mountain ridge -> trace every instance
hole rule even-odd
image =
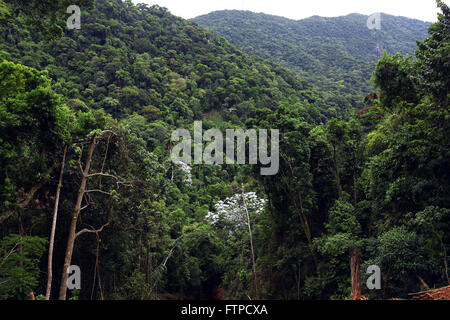
[[[288,68],[301,77],[309,82],[322,91],[336,91],[345,98],[339,104],[356,107],[361,107],[363,98],[374,88],[370,81],[375,65],[384,49],[390,54],[400,53],[413,55],[416,45],[416,40],[423,40],[427,35],[429,23],[414,19],[381,14],[381,30],[368,30],[367,25],[367,16],[356,14],[331,18],[315,16],[299,20],[248,11],[230,10],[222,10],[213,12],[190,20],[224,37],[232,44],[242,49],[245,53],[258,56]]]
[[[334,16],[328,16],[314,15],[299,19],[295,19],[275,14],[271,14],[263,12],[258,12],[250,10],[228,9],[224,9],[222,10],[218,10],[212,11],[206,14],[199,15],[193,18],[188,19],[186,20],[194,21],[199,18],[211,15],[217,13],[233,13],[237,12],[248,13],[273,17],[298,22],[314,18],[333,19],[354,16],[365,17],[367,18],[371,15],[354,12],[342,15]],[[379,12],[380,14],[391,17],[402,18],[430,24],[434,23],[433,22],[405,16],[391,14],[383,12]]]

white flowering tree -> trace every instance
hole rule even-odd
[[[231,197],[218,201],[215,205],[215,211],[207,213],[206,220],[212,224],[217,226],[222,221],[231,225],[236,232],[242,231],[243,228],[247,226],[248,222],[245,206],[246,205],[248,211],[251,216],[258,216],[264,209],[267,200],[259,198],[255,192],[249,192],[244,194],[240,193],[236,194]],[[243,204],[245,199],[245,205]]]
[[[218,201],[215,205],[216,212],[209,212],[206,217],[207,221],[214,225],[218,225],[222,220],[227,224],[225,225],[231,226],[230,234],[241,232],[247,225],[251,252],[254,292],[256,296],[258,295],[256,269],[255,252],[253,243],[253,239],[251,223],[251,215],[255,217],[259,216],[264,209],[267,200],[258,197],[255,192],[251,192],[245,193],[243,185],[240,193],[234,195],[234,196]]]
[[[192,170],[191,166],[190,166],[184,162],[179,160],[173,160],[173,163],[182,171],[183,175],[183,181],[187,186],[191,186],[192,184],[192,176],[191,172]]]

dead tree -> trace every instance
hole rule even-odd
[[[105,177],[114,179],[118,185],[132,186],[130,183],[123,182],[116,176],[101,172],[90,174],[90,170],[94,152],[98,141],[99,140],[103,139],[106,134],[115,135],[115,133],[110,130],[105,130],[100,135],[94,134],[89,143],[89,147],[85,167],[83,168],[81,164],[81,156],[80,154],[79,164],[82,175],[81,182],[72,216],[72,220],[70,225],[64,262],[62,273],[59,295],[59,300],[65,300],[66,298],[68,274],[67,272],[70,266],[72,258],[74,245],[76,238],[85,233],[93,233],[98,234],[113,221],[110,220],[100,228],[96,230],[86,229],[77,232],[77,223],[81,211],[87,208],[89,203],[82,207],[83,200],[86,194],[95,192],[110,195],[110,193],[99,189],[95,189],[89,190],[86,188],[89,178],[98,177]]]

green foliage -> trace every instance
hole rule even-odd
[[[4,210],[9,209],[8,203],[12,202],[16,195],[10,191],[14,188],[28,189],[39,182],[55,161],[53,151],[69,141],[71,137],[68,129],[71,118],[71,112],[62,105],[61,98],[51,89],[46,70],[41,72],[31,68],[4,61],[0,65],[0,162],[3,170],[0,174],[2,201]],[[21,166],[20,161],[27,164]]]
[[[73,262],[83,269],[82,290],[69,293],[70,299],[222,299],[351,299],[349,250],[360,253],[362,275],[366,266],[376,264],[382,268],[383,291],[362,293],[373,298],[405,297],[422,286],[419,277],[432,286],[447,286],[448,268],[450,171],[448,89],[448,9],[441,1],[439,22],[430,27],[430,37],[419,44],[415,59],[385,53],[374,69],[375,57],[371,52],[375,35],[357,25],[367,18],[356,14],[341,18],[311,18],[298,22],[248,13],[230,12],[214,13],[232,43],[241,43],[246,52],[257,53],[294,69],[306,82],[282,67],[242,52],[217,36],[191,22],[173,16],[164,8],[122,1],[98,0],[96,6],[83,12],[82,30],[63,31],[63,35],[50,41],[33,28],[22,27],[43,13],[49,16],[38,29],[64,23],[52,17],[54,6],[63,7],[64,1],[22,4],[16,1],[0,2],[0,17],[15,9],[22,13],[7,26],[0,25],[0,57],[7,59],[0,64],[0,252],[0,299],[24,299],[29,291],[44,293],[46,240],[63,151],[67,150],[54,252],[55,276],[62,269],[63,247],[80,186],[80,169],[85,166],[92,137],[97,136],[77,230],[92,229],[108,224],[101,232],[79,235],[73,253]],[[203,120],[204,129],[255,128],[280,130],[280,167],[277,176],[260,176],[260,165],[194,165],[178,166],[170,161],[170,133],[177,128],[192,129],[193,120]],[[256,280],[254,274],[247,222],[222,218],[213,224],[210,218],[220,200],[240,198],[242,184],[246,191],[264,200],[258,210],[249,209],[255,258]],[[389,52],[411,53],[413,40],[423,38],[424,23],[383,15],[384,30],[396,30],[410,40],[395,41],[383,30],[380,35]],[[238,200],[228,213],[242,215],[242,204]],[[253,30],[245,38],[235,28],[250,20],[243,30]],[[365,94],[364,108],[352,115]],[[367,83],[373,70],[375,88]],[[15,235],[18,227],[23,236]]]
[[[24,18],[25,23],[48,38],[53,38],[62,34],[61,22],[65,21],[68,16],[66,13],[67,8],[71,5],[73,5],[73,1],[67,0],[43,0],[35,2],[16,0],[0,0],[0,22],[5,23],[11,23],[15,17],[20,16]],[[92,7],[96,0],[79,0],[76,5],[86,8]]]
[[[383,53],[383,58],[378,62],[374,76],[376,85],[382,92],[382,104],[390,109],[395,105],[402,105],[398,102],[402,101],[414,103],[417,103],[417,77],[415,69],[415,63],[409,56],[405,59],[399,54],[389,57],[385,50]]]
[[[117,118],[122,118],[137,112],[152,118],[163,118],[168,125],[180,126],[209,112],[223,112],[224,120],[242,124],[249,115],[245,105],[252,104],[274,110],[280,103],[303,103],[308,108],[316,108],[316,101],[320,99],[314,91],[304,89],[303,82],[281,67],[268,63],[257,57],[249,57],[230,45],[223,39],[206,32],[203,28],[173,16],[164,9],[157,6],[149,7],[145,5],[135,6],[118,1],[99,0],[92,10],[83,9],[82,29],[75,32],[66,29],[63,36],[49,42],[42,41],[38,35],[20,31],[20,19],[12,22],[9,28],[0,28],[7,40],[0,44],[0,48],[11,54],[10,60],[40,69],[47,69],[51,77],[56,80],[55,91],[69,98],[81,100],[89,107],[96,109],[102,108]],[[153,106],[162,112],[152,115],[142,106]],[[322,115],[318,114],[314,120],[319,122]],[[23,48],[30,49],[25,55]]]
[[[416,52],[417,57],[421,66],[421,78],[425,87],[433,96],[438,104],[442,107],[448,107],[450,100],[448,89],[450,87],[449,76],[450,70],[450,9],[442,0],[436,0],[437,4],[442,12],[438,14],[438,22],[432,25],[429,30],[431,36],[423,41],[418,43],[418,48]]]
[[[353,206],[349,203],[339,200],[337,200],[335,204],[330,208],[328,218],[329,220],[326,226],[327,231],[332,234],[344,233],[356,236],[360,233],[360,226],[355,216]]]
[[[23,299],[28,296],[29,292],[33,291],[37,287],[40,274],[39,263],[42,256],[46,249],[47,239],[36,236],[22,236],[15,234],[10,234],[2,239],[0,247],[2,254],[0,258],[0,299]]]
[[[421,21],[381,14],[382,29],[374,31],[366,28],[367,16],[356,14],[351,14],[343,17],[327,18],[316,16],[296,21],[281,17],[246,11],[226,10],[214,12],[192,19],[196,22],[222,35],[231,43],[243,49],[246,53],[259,56],[289,68],[322,93],[323,101],[318,102],[320,110],[329,117],[349,118],[355,109],[363,106],[362,99],[372,88],[370,81],[374,66],[383,47],[390,53],[413,54],[417,40],[425,39],[429,24]]]

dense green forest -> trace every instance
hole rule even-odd
[[[447,252],[450,242],[450,158],[449,139],[450,9],[439,0],[439,21],[431,26],[427,38],[417,43],[414,57],[384,53],[375,66],[361,64],[364,39],[353,47],[362,50],[334,56],[335,73],[323,62],[297,57],[313,68],[291,71],[262,57],[248,55],[225,39],[192,22],[173,16],[167,9],[118,0],[82,0],[82,29],[66,29],[68,0],[30,2],[2,0],[0,8],[0,299],[28,299],[30,291],[39,299],[301,299],[351,299],[360,294],[371,299],[408,298],[408,293],[450,284]],[[204,129],[280,129],[280,165],[278,175],[261,176],[260,165],[177,164],[170,160],[172,131],[181,127],[192,131],[196,120],[202,120]],[[411,51],[410,36],[420,40],[424,24],[404,19],[409,35],[384,44],[390,50]],[[368,290],[365,285],[369,265],[378,265],[382,272],[382,290]],[[81,290],[67,290],[67,271],[72,264],[81,267]],[[341,96],[342,80],[351,97],[331,102]],[[371,86],[366,85],[366,74],[374,75]],[[360,273],[362,286],[355,289],[355,280]],[[362,106],[350,101],[360,95]],[[322,77],[328,77],[327,83],[320,87]],[[360,30],[349,22],[347,28]]]
[[[422,40],[427,37],[428,23],[403,17],[380,14],[380,29],[371,30],[367,26],[368,16],[356,14],[333,18],[327,18],[315,16],[298,21],[276,16],[246,11],[226,10],[213,12],[193,19],[192,20],[226,38],[230,43],[239,47],[247,54],[259,56],[288,68],[322,92],[328,106],[326,115],[330,117],[345,118],[352,114],[354,108],[363,108],[363,99],[372,88],[371,77],[376,63],[384,49],[390,54],[399,53],[413,55],[416,48],[416,40]]]

